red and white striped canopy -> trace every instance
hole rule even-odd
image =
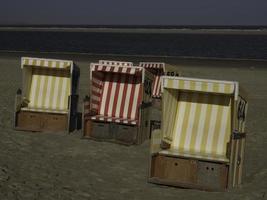
[[[133,66],[133,63],[131,62],[118,61],[110,60],[99,60],[99,64],[106,65],[110,65],[125,66]]]
[[[140,62],[139,65],[141,67],[148,68],[161,69],[165,70],[165,63],[153,62]]]
[[[152,87],[152,97],[156,98],[160,98],[161,96],[161,77],[160,75],[156,75],[154,78],[153,84]]]
[[[138,124],[139,114],[139,109],[142,102],[142,73],[138,73],[142,71],[142,68],[136,67],[135,68],[118,66],[107,66],[97,64],[91,65],[92,76],[91,89],[91,108],[95,110],[97,114],[90,119],[112,122],[131,124]]]
[[[92,72],[95,71],[109,72],[120,73],[130,74],[134,74],[142,72],[142,67],[136,67],[120,66],[103,65],[101,64],[91,64],[91,70]]]

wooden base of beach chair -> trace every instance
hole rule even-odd
[[[143,125],[144,126],[131,125],[127,125],[115,123],[99,122],[88,120],[87,119],[84,123],[84,138],[94,139],[100,141],[105,141],[118,143],[128,145],[136,144],[140,144],[149,137],[149,130],[148,123]]]
[[[201,160],[191,159],[172,157],[161,155],[156,155],[151,157],[151,165],[149,182],[160,184],[180,187],[201,189],[204,190],[213,190],[218,191],[227,189],[227,180],[229,168],[227,164],[223,163],[202,161]]]
[[[86,138],[93,139],[99,141],[103,141],[114,142],[124,144],[126,145],[137,144],[137,136],[139,132],[139,128],[136,126],[130,125],[126,125],[114,123],[96,122],[97,121],[86,120],[84,124],[84,138]]]
[[[68,116],[69,115],[65,114],[43,113],[41,112],[21,111],[17,113],[16,114],[16,118],[15,129],[19,130],[34,131],[44,131],[49,132],[68,131]]]
[[[87,120],[83,122],[83,128],[82,126],[83,132],[83,138],[90,138],[91,136],[92,129],[93,125],[93,122],[91,120]]]
[[[111,128],[115,129],[113,131],[114,135],[114,139],[119,142],[125,144],[138,144],[138,142],[137,138],[140,132],[139,128],[136,126],[130,126],[126,125],[114,124],[115,125]]]
[[[93,139],[100,141],[105,141],[118,143],[128,145],[136,144],[140,144],[146,140],[147,139],[149,139],[150,133],[150,121],[149,123],[150,109],[151,105],[149,103],[149,106],[145,107],[140,110],[141,114],[141,124],[132,125],[128,124],[124,124],[112,122],[95,121],[88,119],[83,119],[83,136],[84,138]]]

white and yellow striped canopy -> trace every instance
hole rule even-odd
[[[173,77],[163,76],[163,88],[175,89],[184,90],[195,91],[212,93],[227,94],[232,94],[235,92],[235,88],[237,84],[236,82],[224,81],[211,80],[203,79],[196,79],[180,77]]]
[[[73,61],[67,60],[60,60],[52,59],[38,58],[26,57],[22,57],[21,60],[21,67],[24,68],[25,66],[38,67],[50,68],[65,69],[70,69],[71,74],[72,73],[73,67]]]
[[[27,58],[22,58],[22,66],[26,65],[31,67],[30,72],[28,67],[25,68],[28,72],[24,78],[25,79],[24,83],[28,82],[28,87],[24,87],[27,91],[24,92],[25,98],[29,101],[28,106],[22,109],[26,110],[44,112],[51,112],[68,113],[68,99],[71,92],[71,70],[73,65],[72,61],[56,60],[51,59]]]
[[[232,106],[237,83],[235,82],[231,82],[183,78],[179,77],[164,77],[163,80],[163,130],[163,140],[171,144],[171,149],[167,151],[172,154],[175,153],[181,155],[186,155],[189,157],[193,155],[197,157],[213,158],[219,160],[224,160],[226,155],[227,147],[227,142],[229,142],[231,133],[231,118]],[[161,152],[166,154],[166,151]]]

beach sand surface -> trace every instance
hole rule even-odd
[[[267,85],[267,61],[262,61],[213,60],[201,59],[166,58],[133,57],[91,56],[43,54],[9,53],[0,53],[0,60],[0,180],[0,199],[45,199],[49,200],[62,199],[66,200],[95,199],[149,199],[154,200],[161,199],[196,199],[201,200],[212,199],[241,199],[246,200],[267,199]],[[13,130],[14,97],[17,89],[21,87],[22,77],[20,66],[20,56],[51,57],[73,59],[80,68],[81,72],[80,81],[80,102],[88,92],[89,63],[102,59],[128,60],[133,62],[146,61],[160,61],[168,63],[170,68],[182,72],[183,76],[191,77],[239,81],[248,94],[249,107],[247,119],[247,140],[246,144],[243,183],[241,187],[224,192],[209,192],[156,185],[147,183],[149,150],[149,140],[138,146],[125,146],[111,143],[97,142],[91,140],[81,139],[82,131],[76,131],[70,134],[58,133],[38,133],[18,131]]]

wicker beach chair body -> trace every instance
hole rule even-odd
[[[149,137],[149,110],[151,106],[151,95],[152,75],[143,68],[139,67],[133,67],[113,65],[97,64],[92,63],[90,66],[90,100],[85,98],[84,105],[83,123],[84,135],[92,139],[117,142],[125,144],[139,144]]]
[[[69,132],[74,130],[76,126],[76,120],[78,97],[77,93],[79,80],[79,69],[72,61],[66,60],[61,60],[37,58],[23,57],[21,60],[21,65],[23,76],[23,82],[22,91],[18,90],[15,103],[15,129],[19,130],[38,131],[46,131],[50,132],[61,131],[65,131]]]
[[[242,181],[242,171],[244,158],[245,134],[244,130],[247,107],[247,101],[240,95],[239,84],[236,82],[222,81],[164,76],[162,81],[163,87],[163,103],[162,107],[163,111],[161,129],[156,130],[152,133],[151,146],[150,162],[149,181],[154,183],[191,188],[195,188],[207,190],[223,190],[240,185]]]

